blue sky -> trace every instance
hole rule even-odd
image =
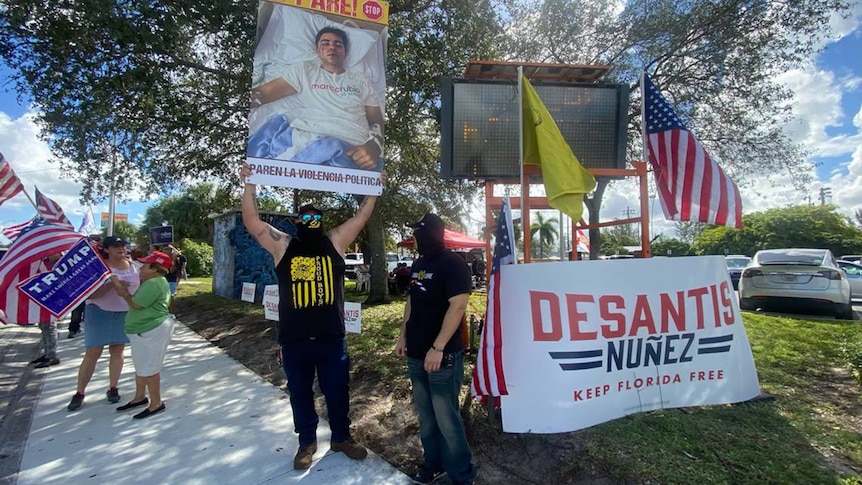
[[[856,209],[862,209],[862,2],[855,2],[851,19],[834,18],[832,24],[836,36],[824,45],[824,49],[802,69],[785,73],[777,80],[794,91],[793,109],[798,121],[787,126],[788,133],[802,142],[811,154],[811,168],[815,181],[806,193],[797,191],[780,175],[766,177],[741,190],[745,213],[807,202],[809,196],[818,203],[820,187],[830,187],[832,194],[831,202],[851,218]],[[56,166],[49,163],[50,153],[46,144],[38,138],[38,128],[34,123],[29,102],[19,103],[10,87],[8,66],[0,64],[0,149],[17,173],[32,196],[35,186],[62,206],[75,226],[79,225],[87,208],[79,203],[80,186],[61,176]],[[630,182],[619,182],[612,185],[606,193],[601,214],[603,221],[622,217],[627,208],[638,210],[639,202]],[[36,213],[26,197],[20,195],[0,206],[0,225],[22,222]],[[127,213],[131,223],[142,223],[145,210],[153,201],[141,201],[141,195],[132,194],[130,203],[117,205],[117,213]],[[672,223],[663,220],[659,204],[653,204],[653,232],[676,236]],[[93,207],[96,217],[108,210],[107,201]],[[474,225],[468,216],[463,221],[470,226]]]

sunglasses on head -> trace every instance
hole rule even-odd
[[[303,222],[308,222],[312,220],[316,221],[320,221],[323,217],[319,214],[304,214],[300,216],[300,217]]]

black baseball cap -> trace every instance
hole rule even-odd
[[[445,225],[442,219],[434,213],[427,213],[420,221],[405,224],[413,229],[426,228],[433,233],[441,233],[444,231]]]
[[[311,204],[308,204],[301,206],[298,211],[297,214],[302,214],[310,212],[314,212],[322,215],[323,211],[315,207],[315,206]]]
[[[108,247],[121,246],[125,246],[129,243],[120,237],[116,236],[106,236],[102,241],[102,246],[106,248]]]

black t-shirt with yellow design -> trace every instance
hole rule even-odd
[[[334,247],[328,237],[321,237],[318,244],[307,247],[292,239],[283,257],[276,267],[279,290],[279,309],[278,342],[282,344],[313,338],[332,338],[343,337],[345,333],[343,307],[344,279],[345,261]]]

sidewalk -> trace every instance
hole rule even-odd
[[[318,451],[311,469],[299,472],[292,469],[292,459],[298,447],[297,436],[293,433],[292,414],[286,394],[247,369],[180,323],[175,330],[162,373],[162,395],[168,411],[141,421],[131,419],[133,412],[119,413],[114,407],[128,401],[134,393],[134,371],[128,348],[120,389],[122,399],[119,404],[108,404],[105,398],[107,383],[107,349],[103,355],[89,386],[84,406],[76,412],[68,412],[65,407],[74,392],[77,371],[83,352],[83,338],[67,340],[65,329],[60,334],[59,355],[62,364],[46,369],[31,370],[35,382],[44,373],[44,381],[34,412],[17,479],[18,485],[109,483],[227,484],[292,483],[315,484],[412,484],[406,476],[372,453],[363,461],[351,460],[341,453],[329,452],[329,424],[321,420],[318,431]],[[17,355],[15,360],[23,373],[28,361],[35,357],[38,329],[24,328],[33,343],[33,355]],[[0,351],[8,334],[0,331]],[[5,443],[8,437],[0,434],[0,439]]]

